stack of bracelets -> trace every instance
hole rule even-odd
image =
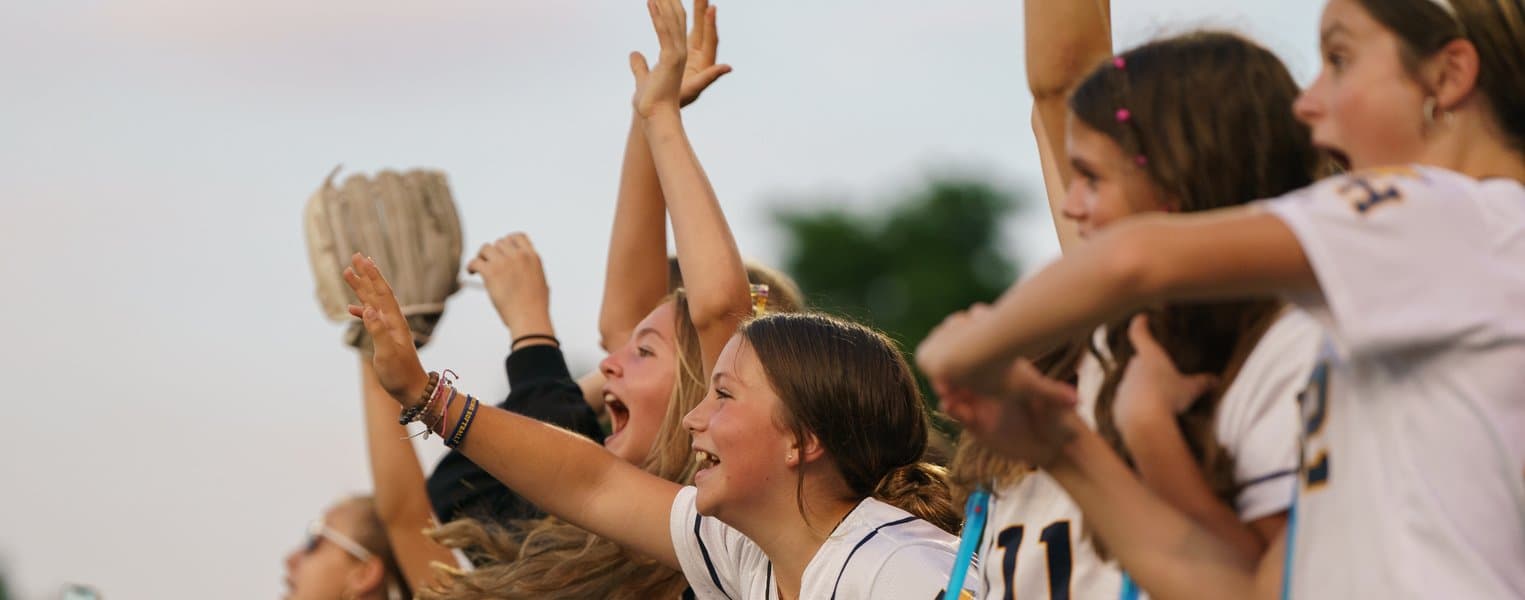
[[[427,386],[418,404],[404,408],[399,417],[399,424],[406,426],[414,422],[424,422],[425,429],[421,434],[427,440],[431,432],[439,434],[444,439],[446,447],[455,448],[464,440],[478,410],[480,402],[472,396],[466,395],[465,404],[460,417],[447,436],[445,422],[448,418],[451,405],[457,397],[457,390],[451,385],[455,378],[454,372],[447,369],[443,372],[430,372]],[[443,399],[442,406],[432,423],[425,420],[435,414],[432,408]],[[445,375],[449,375],[451,380],[447,381]]]

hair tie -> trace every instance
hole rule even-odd
[[[751,284],[749,290],[752,303],[753,312],[753,316],[761,316],[766,313],[768,307],[769,287],[767,284]]]
[[[1147,157],[1141,154],[1135,156],[1134,162],[1140,167],[1145,167],[1148,163]]]
[[[1116,56],[1112,59],[1112,63],[1115,68],[1120,70],[1126,68],[1126,59],[1122,56]]]
[[[1119,108],[1115,114],[1116,120],[1121,123],[1127,123],[1131,118],[1131,111],[1126,108]]]

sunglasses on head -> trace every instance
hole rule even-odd
[[[304,548],[305,553],[310,554],[316,550],[323,540],[328,540],[336,545],[358,560],[365,561],[372,557],[372,553],[350,537],[343,534],[326,525],[322,520],[316,520],[309,524],[306,534],[306,542]]]

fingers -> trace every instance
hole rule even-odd
[[[1165,351],[1157,342],[1149,330],[1148,317],[1142,313],[1135,316],[1130,322],[1128,330],[1128,335],[1136,350],[1141,354],[1146,353],[1164,355]]]
[[[1219,380],[1217,376],[1210,374],[1198,374],[1185,377],[1184,381],[1186,386],[1188,397],[1195,399],[1205,394],[1214,389],[1218,386]]]
[[[1036,399],[1042,400],[1044,404],[1059,407],[1074,407],[1078,402],[1078,396],[1074,387],[1066,383],[1048,378],[1041,373],[1032,362],[1026,359],[1018,359],[1013,366],[1013,376],[1020,380],[1018,389],[1025,389]]]
[[[649,64],[641,52],[631,52],[629,58],[631,71],[638,83],[644,80],[649,73]]]
[[[661,49],[664,55],[671,53],[675,56],[680,56],[686,53],[685,27],[686,17],[681,0],[652,0],[647,3],[652,15],[654,28],[658,36]]]
[[[718,55],[718,48],[719,40],[717,22],[717,17],[718,7],[713,6],[709,6],[707,11],[703,13],[696,11],[695,14],[702,16],[702,20],[705,25],[705,36],[701,48],[712,64]]]
[[[714,65],[699,73],[695,78],[694,83],[701,89],[706,88],[721,77],[733,71],[729,65]]]
[[[705,41],[707,37],[708,18],[696,18],[689,31],[688,42],[690,48],[701,49],[705,47]],[[694,0],[693,7],[693,14],[699,17],[706,17],[709,12],[709,4],[708,0]]]

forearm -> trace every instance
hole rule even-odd
[[[1032,126],[1038,145],[1039,157],[1050,215],[1055,227],[1056,236],[1062,253],[1075,248],[1079,238],[1076,222],[1064,216],[1063,207],[1068,191],[1068,183],[1071,174],[1063,145],[1065,133],[1063,120],[1054,129],[1050,129],[1045,124],[1039,110],[1035,107],[1032,116]]]
[[[723,338],[728,339],[738,323],[749,314],[751,306],[746,275],[738,248],[716,195],[686,135],[679,114],[673,110],[656,114],[645,120],[646,131],[672,223],[680,266],[684,274],[691,320],[708,342],[712,342],[706,332],[723,332]],[[720,350],[705,343],[706,365]]]
[[[1149,419],[1119,428],[1142,482],[1167,503],[1184,512],[1186,516],[1205,528],[1250,561],[1258,561],[1265,549],[1265,542],[1242,521],[1234,510],[1215,495],[1171,415],[1161,415],[1156,419]]]
[[[436,561],[454,565],[454,557],[448,550],[425,535],[424,531],[435,525],[423,472],[403,427],[397,424],[397,405],[379,385],[368,361],[362,359],[363,397],[368,453],[373,483],[373,494],[378,515],[386,530],[399,565],[411,588],[418,590],[434,581],[434,573],[431,564]]]
[[[1201,597],[1202,590],[1211,590],[1219,598],[1252,598],[1256,566],[1204,528],[1152,493],[1097,434],[1084,427],[1077,427],[1079,435],[1047,470],[1081,508],[1088,527],[1093,529],[1134,580],[1153,597],[1163,599]]]
[[[1112,53],[1109,23],[1110,13],[1107,0],[1057,2],[1046,0],[1025,0],[1024,14],[1028,83],[1034,102],[1032,121],[1051,211],[1062,250],[1070,250],[1077,238],[1073,223],[1063,218],[1060,209],[1072,175],[1065,150],[1068,111],[1067,100],[1073,90],[1093,68]]]
[[[1061,108],[1070,91],[1098,64],[1112,53],[1109,1],[1101,0],[1082,0],[1059,2],[1044,0],[1024,0],[1025,45],[1028,85],[1036,103],[1057,99]]]
[[[604,348],[616,348],[622,345],[636,326],[668,293],[668,279],[665,206],[661,188],[639,117],[634,115],[627,139],[607,263],[604,292],[599,321],[600,332]]]
[[[1086,335],[1097,325],[1123,316],[1146,300],[1139,288],[1134,265],[1126,254],[1112,251],[1106,241],[1095,241],[1079,248],[1032,277],[1008,290],[987,312],[959,327],[930,336],[918,353],[918,362],[931,378],[958,381],[987,370],[1003,368],[1020,356],[1038,356],[1060,343]]]
[[[543,511],[676,567],[677,563],[668,532],[668,520],[678,485],[647,473],[623,461],[581,435],[491,406],[480,405],[468,432],[458,449],[469,459]],[[444,423],[454,428],[467,404],[460,397],[450,407]]]
[[[1005,366],[1019,356],[1035,356],[1060,343],[1090,332],[1093,328],[1156,302],[1237,299],[1316,289],[1316,280],[1294,235],[1279,219],[1252,206],[1182,215],[1136,216],[1116,225],[1004,294],[992,309],[965,326],[929,337],[917,359],[931,377],[957,380],[982,371]]]

